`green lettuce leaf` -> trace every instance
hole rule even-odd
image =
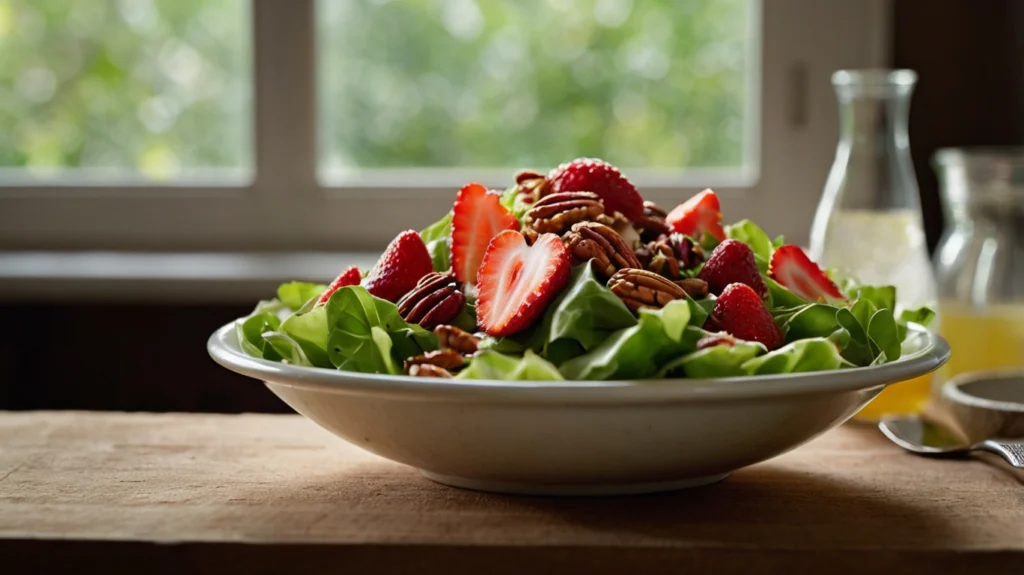
[[[437,349],[438,343],[437,336],[416,325],[406,323],[399,315],[395,304],[373,296],[360,286],[349,286],[340,289],[333,294],[326,305],[315,309],[326,309],[326,349],[331,363],[340,370],[370,373],[401,374],[401,362],[411,356]]]
[[[898,323],[905,325],[909,323],[914,323],[926,328],[930,325],[936,316],[936,313],[931,309],[927,307],[922,307],[915,309],[902,311],[898,319]]]
[[[298,342],[286,334],[274,331],[262,333],[262,338],[273,347],[273,348],[281,357],[281,362],[301,366],[313,367],[314,365],[308,358]]]
[[[491,350],[484,350],[474,355],[469,366],[458,374],[457,378],[470,379],[513,380],[530,381],[562,380],[563,378],[556,367],[528,349],[522,357],[513,357]]]
[[[734,224],[725,227],[726,235],[729,239],[734,239],[742,242],[749,246],[753,252],[758,269],[763,274],[768,273],[769,264],[774,248],[769,236],[759,227],[747,218]]]
[[[790,342],[801,339],[827,337],[841,327],[836,317],[839,308],[826,304],[816,303],[802,306],[797,308],[789,315],[776,315],[776,322],[781,321],[781,328],[786,336],[786,341]]]
[[[549,306],[536,331],[535,337],[543,344],[538,347],[545,352],[551,343],[564,339],[577,341],[584,350],[593,349],[614,331],[637,324],[637,320],[623,302],[608,289],[603,282],[599,282],[595,277],[591,265],[588,263],[574,267],[569,284]]]
[[[305,305],[310,299],[317,298],[327,289],[327,285],[305,282],[293,281],[279,285],[277,292],[277,299],[279,300],[292,311],[297,311]]]
[[[746,371],[742,367],[745,362],[766,352],[765,345],[755,342],[747,342],[741,341],[732,346],[724,345],[716,346],[693,352],[670,362],[664,366],[658,376],[663,377],[714,378],[719,377],[729,377],[746,375]]]
[[[560,370],[565,379],[579,380],[636,379],[650,377],[659,372],[662,365],[694,349],[701,330],[686,330],[691,318],[690,305],[686,300],[675,300],[659,310],[640,309],[638,325],[614,332],[592,350],[561,365]]]
[[[876,311],[871,317],[867,327],[867,334],[873,345],[873,349],[877,350],[875,359],[873,363],[878,364],[899,360],[901,353],[901,346],[902,338],[899,334],[899,330],[893,314],[892,309],[887,308]]]
[[[884,309],[895,310],[896,304],[896,289],[892,286],[856,286],[849,297],[854,300],[865,300],[869,302],[878,310]]]
[[[432,260],[435,271],[444,271],[450,268],[450,245],[451,225],[453,214],[449,211],[443,218],[421,231],[420,235],[426,245]]]
[[[328,334],[327,313],[325,306],[316,306],[306,312],[297,312],[286,319],[281,325],[279,331],[286,335],[296,342],[303,351],[308,361],[318,367],[334,368],[327,351],[327,338]]]
[[[503,338],[484,338],[480,345],[480,349],[490,349],[503,353],[521,353],[528,348],[555,364],[559,365],[594,348],[614,332],[637,324],[637,320],[625,305],[601,282],[597,280],[589,263],[574,266],[568,285],[549,305],[544,314],[534,327],[519,334]]]
[[[514,216],[521,222],[527,211],[531,208],[531,204],[524,201],[520,193],[520,189],[517,185],[509,188],[502,193],[500,203],[505,207],[511,211]]]
[[[236,335],[240,346],[245,353],[254,357],[275,361],[279,361],[282,357],[263,338],[263,333],[275,331],[281,325],[281,320],[273,313],[269,311],[259,311],[261,306],[257,306],[257,311],[243,319],[236,321]]]
[[[776,350],[747,361],[742,365],[743,371],[750,375],[776,374],[831,370],[853,366],[844,360],[833,342],[825,338],[813,338],[794,342]]]
[[[770,277],[763,276],[769,290],[770,300],[770,307],[773,311],[773,315],[778,310],[791,310],[794,308],[807,305],[809,302],[780,284]]]

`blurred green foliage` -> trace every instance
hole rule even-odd
[[[548,167],[580,155],[598,156],[624,167],[742,166],[746,123],[757,120],[746,116],[746,77],[749,64],[751,0],[520,0],[513,2],[478,0],[319,0],[318,8],[321,153],[329,168],[415,166]]]
[[[750,0],[341,0],[317,1],[320,160],[325,167],[547,167],[584,154],[632,167],[741,166],[748,118],[745,114],[750,46]],[[0,159],[0,167],[81,167],[126,170],[155,178],[170,178],[186,170],[252,167],[252,81],[251,8],[248,0],[0,0]]]
[[[245,0],[0,0],[0,126],[0,167],[28,167],[32,168],[81,167],[130,170],[156,179],[177,175],[182,169],[243,168],[251,166],[251,110],[252,92],[250,3]]]

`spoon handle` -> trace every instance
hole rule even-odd
[[[1002,442],[990,439],[979,443],[975,448],[998,454],[1001,456],[1014,467],[1024,469],[1024,443],[1012,442]]]

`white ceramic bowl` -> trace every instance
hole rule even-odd
[[[459,380],[351,373],[291,366],[249,357],[238,346],[233,323],[212,334],[207,347],[214,360],[230,370],[261,380],[290,407],[339,437],[377,455],[418,468],[430,479],[454,486],[497,492],[562,495],[596,495],[652,492],[702,485],[720,480],[733,470],[769,459],[794,448],[847,420],[889,384],[935,371],[949,356],[949,346],[942,338],[917,329],[899,361],[879,366],[837,371],[768,376],[695,380],[680,379],[595,382],[516,382]]]

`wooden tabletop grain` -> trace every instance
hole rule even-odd
[[[872,573],[885,568],[897,573],[1024,572],[1024,475],[994,461],[929,460],[907,455],[885,441],[874,428],[848,425],[772,461],[739,471],[716,486],[660,495],[575,499],[505,496],[466,491],[434,484],[409,468],[359,451],[298,416],[260,415],[138,414],[65,412],[0,412],[0,561],[34,573],[122,569],[133,572],[489,573],[640,573],[660,571],[734,573]]]

